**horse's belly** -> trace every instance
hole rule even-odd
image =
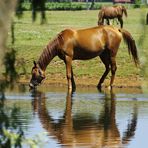
[[[90,51],[82,49],[78,48],[80,49],[74,49],[73,58],[73,60],[77,59],[80,60],[87,60],[97,57],[95,56],[99,56],[102,52],[104,50]]]
[[[117,17],[115,16],[108,15],[108,16],[103,17],[106,19],[113,19]]]

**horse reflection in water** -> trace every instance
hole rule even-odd
[[[137,122],[137,108],[136,103],[133,109],[133,115],[131,120],[127,126],[127,130],[126,130],[121,138],[120,133],[116,123],[116,102],[114,93],[110,93],[110,97],[106,96],[104,99],[104,103],[103,110],[98,117],[100,118],[97,118],[89,117],[85,115],[77,114],[73,116],[72,115],[72,109],[73,101],[72,92],[68,91],[66,99],[66,105],[64,114],[62,119],[60,118],[57,123],[57,119],[56,122],[55,122],[51,115],[50,115],[48,111],[49,109],[46,108],[46,98],[44,93],[40,92],[35,92],[33,96],[33,106],[34,112],[37,112],[38,114],[43,127],[49,134],[51,136],[55,137],[61,145],[70,147],[85,147],[83,146],[92,147],[98,147],[96,148],[108,147],[112,148],[112,147],[116,148],[123,147],[127,144],[134,135],[135,133]],[[78,116],[82,118],[77,119]]]

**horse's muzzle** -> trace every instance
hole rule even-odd
[[[36,86],[31,83],[29,83],[29,85],[30,89],[34,89],[35,87]]]

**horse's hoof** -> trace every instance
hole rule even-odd
[[[97,85],[97,88],[100,92],[102,89],[101,85]]]

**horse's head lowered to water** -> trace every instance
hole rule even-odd
[[[38,64],[34,61],[34,65],[31,72],[32,73],[32,77],[29,84],[30,88],[34,88],[39,85],[42,81],[44,78],[45,80],[45,72],[42,70],[41,69]]]

